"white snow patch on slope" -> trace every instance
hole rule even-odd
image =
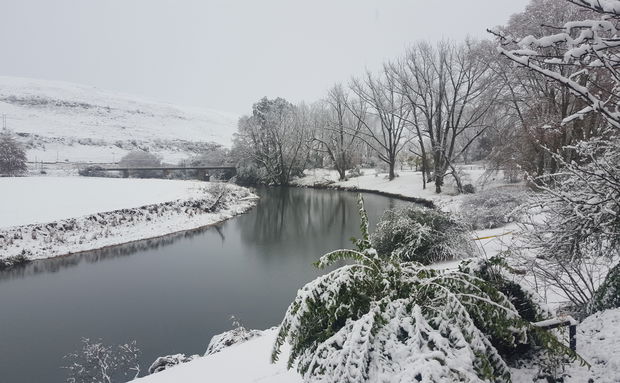
[[[116,161],[127,151],[114,146],[117,141],[128,143],[134,141],[141,147],[165,150],[167,145],[160,142],[214,142],[227,146],[231,145],[232,136],[236,129],[238,115],[202,108],[186,107],[143,100],[137,97],[99,89],[95,87],[63,82],[0,76],[0,114],[6,114],[8,128],[18,133],[31,135],[25,138],[26,143],[36,135],[40,136],[28,152],[29,159],[49,161],[62,160],[111,162],[116,148]],[[92,157],[89,149],[94,146],[106,148],[105,153],[94,152]],[[59,144],[49,139],[60,140]],[[40,147],[42,141],[46,147]]]
[[[286,370],[286,361],[288,357],[289,347],[285,348],[278,362],[271,365],[269,358],[275,339],[277,329],[265,330],[263,336],[223,350],[219,353],[204,357],[137,380],[140,383],[172,383],[223,382],[247,383],[253,382],[290,383],[302,383],[302,377],[293,370]],[[578,353],[592,365],[591,369],[581,366],[576,362],[567,368],[566,383],[582,383],[591,378],[596,382],[609,383],[620,381],[620,315],[620,308],[599,313],[585,319],[578,327],[577,341]],[[525,369],[511,369],[513,382],[518,383],[532,382],[536,378],[537,370],[524,368]]]
[[[188,383],[221,382],[248,383],[253,382],[286,383],[302,383],[302,378],[295,370],[287,370],[286,365],[288,354],[288,348],[284,349],[279,361],[273,365],[270,361],[270,354],[277,332],[274,328],[263,332],[264,335],[240,344],[232,346],[214,354],[196,359],[190,362],[175,366],[164,371],[138,379],[137,383]]]
[[[577,361],[566,367],[564,374],[564,383],[583,383],[587,382],[608,383],[620,383],[620,309],[612,309],[596,313],[586,318],[577,326],[577,351],[592,367],[583,366]],[[527,368],[517,369],[513,368],[511,371],[513,383],[547,382],[544,380],[536,380],[538,373],[538,368]]]

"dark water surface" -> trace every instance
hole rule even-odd
[[[0,383],[28,383],[63,382],[67,374],[60,368],[64,363],[62,356],[79,348],[81,337],[100,338],[107,344],[136,340],[142,352],[143,373],[157,356],[178,353],[203,354],[212,335],[231,329],[230,316],[235,315],[246,327],[262,329],[277,325],[298,289],[321,273],[311,265],[324,253],[337,248],[350,247],[350,237],[359,235],[359,220],[355,193],[295,188],[271,188],[257,190],[261,198],[256,208],[248,213],[213,227],[152,240],[147,240],[84,254],[34,262],[22,268],[0,273]],[[385,210],[406,203],[382,196],[366,194],[365,201],[372,226]]]

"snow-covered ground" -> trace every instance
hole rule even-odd
[[[302,383],[302,377],[294,370],[287,370],[286,363],[288,356],[288,348],[283,350],[278,362],[273,364],[269,361],[277,330],[271,329],[263,332],[262,336],[250,340],[244,343],[234,345],[215,354],[203,357],[136,380],[140,383],[184,383],[217,382],[252,383],[256,382],[275,383]],[[603,311],[590,317],[578,326],[577,338],[578,352],[592,365],[591,369],[574,363],[567,370],[566,383],[586,383],[591,377],[593,382],[608,383],[620,382],[620,341],[620,309]],[[537,370],[523,369],[512,369],[513,382],[518,383],[532,382],[537,373]]]
[[[305,172],[305,177],[296,179],[293,183],[298,186],[309,186],[330,187],[353,190],[360,189],[387,193],[397,196],[419,198],[432,201],[442,208],[452,210],[458,206],[463,196],[457,194],[451,177],[446,177],[445,185],[441,194],[435,193],[434,183],[428,184],[425,190],[423,186],[421,172],[406,170],[397,171],[398,177],[391,181],[387,177],[387,173],[379,173],[374,169],[362,169],[363,175],[351,178],[345,181],[338,181],[338,174],[335,170],[319,169],[313,169]],[[501,174],[493,176],[489,179],[484,178],[485,169],[478,165],[466,165],[461,167],[464,184],[472,184],[478,190],[484,187],[498,187],[502,186],[515,187],[515,185],[504,185]]]
[[[295,370],[287,370],[287,359],[288,349],[284,350],[279,361],[275,364],[270,363],[270,356],[277,332],[274,328],[266,331],[261,336],[240,344],[234,345],[217,353],[185,363],[137,380],[135,382],[146,383],[192,383],[215,382],[247,383],[254,382],[277,383],[302,383],[301,377]]]
[[[247,189],[229,184],[149,179],[81,178],[73,177],[18,177],[0,179],[0,258],[23,254],[32,259],[50,257],[99,248],[205,226],[230,218],[245,211],[254,205],[255,196]],[[218,199],[222,187],[227,190],[223,198]]]
[[[199,196],[205,186],[205,182],[150,179],[137,179],[78,177],[5,177],[0,179],[0,228],[38,223],[46,223],[69,218],[74,218],[91,214],[181,199],[193,198]]]
[[[201,143],[213,142],[229,146],[236,128],[238,115],[202,108],[186,107],[143,100],[137,97],[77,84],[15,77],[0,77],[0,113],[6,116],[7,128],[19,134],[19,138],[28,148],[27,154],[30,161],[35,161],[110,162],[117,161],[130,150],[140,148],[149,150],[163,156],[165,161],[175,162],[197,152]]]

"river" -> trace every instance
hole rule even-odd
[[[261,198],[253,210],[216,226],[81,254],[33,262],[27,266],[0,273],[0,383],[63,382],[66,376],[63,355],[78,350],[81,338],[102,339],[104,343],[115,344],[136,340],[140,349],[143,375],[156,356],[178,353],[203,354],[211,337],[231,328],[230,315],[237,317],[245,327],[262,329],[277,325],[298,289],[321,273],[311,265],[326,251],[351,246],[350,237],[359,235],[359,219],[355,193],[340,191],[291,188],[264,188],[256,190]],[[364,194],[365,201],[372,226],[384,211],[407,203],[380,195]]]

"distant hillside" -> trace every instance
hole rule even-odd
[[[163,156],[165,161],[176,162],[200,151],[211,143],[216,143],[229,146],[236,128],[237,115],[206,109],[179,106],[142,100],[132,96],[71,83],[0,76],[0,114],[5,114],[7,127],[17,133],[28,148],[28,160],[112,162],[117,160],[130,150],[137,148],[146,149]]]

